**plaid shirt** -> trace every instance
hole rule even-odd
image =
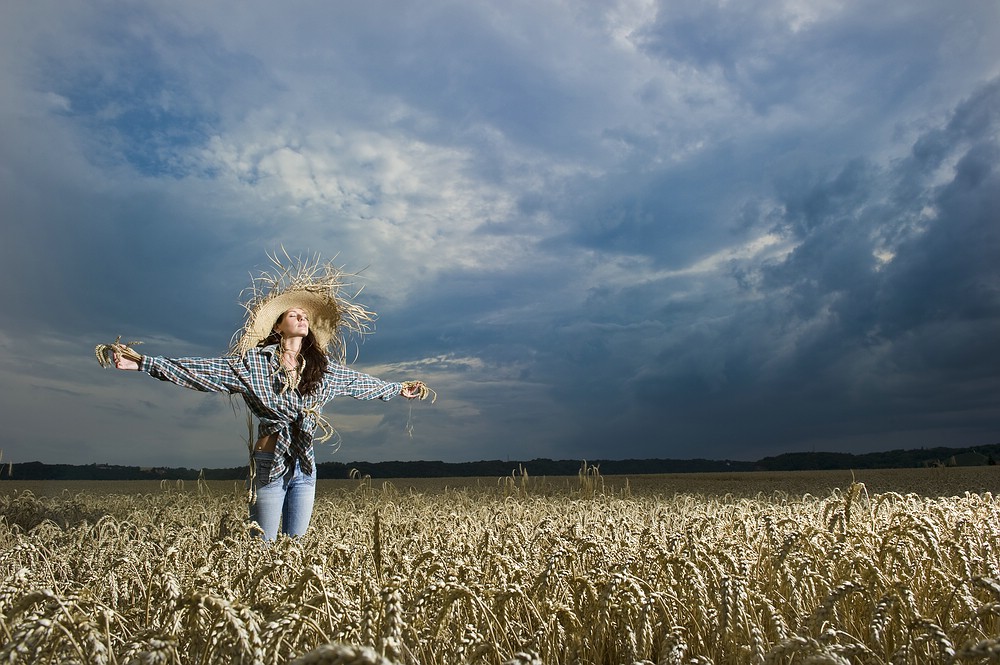
[[[274,461],[268,481],[281,478],[297,457],[303,472],[310,474],[314,473],[315,457],[312,441],[324,405],[337,396],[348,396],[358,399],[380,399],[386,401],[399,394],[402,388],[401,383],[387,382],[335,363],[329,363],[319,389],[312,394],[303,396],[297,391],[285,389],[285,378],[280,369],[280,360],[276,345],[250,349],[242,358],[237,356],[211,359],[203,358],[171,358],[143,356],[139,369],[158,379],[203,392],[240,393],[248,407],[259,420],[258,437],[278,433]]]

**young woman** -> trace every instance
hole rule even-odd
[[[251,502],[250,517],[262,528],[265,539],[274,540],[279,532],[295,537],[306,532],[314,504],[316,475],[313,437],[325,442],[334,432],[320,412],[326,403],[338,396],[387,401],[399,394],[409,399],[426,397],[428,390],[421,381],[389,382],[356,371],[327,358],[332,346],[343,358],[344,342],[340,332],[343,327],[364,334],[374,314],[340,296],[342,273],[331,266],[312,263],[286,269],[275,259],[281,270],[276,278],[266,274],[254,282],[251,301],[245,305],[249,316],[243,330],[236,334],[230,355],[220,358],[169,358],[139,355],[123,344],[112,345],[114,365],[119,369],[144,371],[155,378],[200,391],[240,394],[258,422],[256,441],[252,441],[250,471]]]

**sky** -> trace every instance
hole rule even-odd
[[[293,1],[14,0],[0,4],[0,310],[0,461],[219,468],[245,464],[247,427],[240,401],[98,366],[93,347],[122,336],[150,355],[218,357],[242,323],[241,292],[278,251],[332,259],[355,277],[358,301],[379,313],[375,333],[352,342],[351,366],[386,380],[422,379],[438,393],[436,402],[334,400],[324,411],[340,434],[340,448],[318,445],[319,461],[695,458],[745,460],[802,451],[861,452],[1000,443],[1000,4],[993,0],[729,0]]]

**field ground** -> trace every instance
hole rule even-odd
[[[643,664],[893,664],[1000,663],[1000,474],[997,466],[880,471],[688,474],[609,478],[590,468],[575,479],[530,477],[321,481],[310,533],[264,546],[246,525],[241,482],[0,482],[0,663],[324,663],[625,665]]]

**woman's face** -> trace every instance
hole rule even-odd
[[[297,337],[305,337],[309,331],[309,321],[307,312],[300,308],[292,308],[283,313],[274,327],[274,331],[280,333],[284,338]]]

